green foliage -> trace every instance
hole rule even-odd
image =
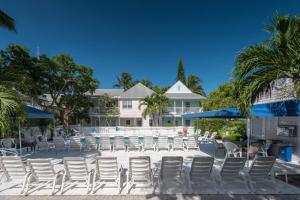
[[[149,88],[152,88],[153,86],[152,82],[148,80],[144,79],[140,80],[138,80],[134,81],[134,85],[138,83],[141,83],[145,86]]]
[[[120,77],[117,77],[117,83],[112,86],[115,88],[123,88],[124,90],[128,90],[130,88],[134,85],[134,82],[130,73],[126,72],[123,72]]]
[[[209,131],[210,133],[215,132],[219,133],[218,134],[218,138],[220,138],[224,137],[226,132],[227,132],[231,135],[232,134],[237,134],[240,136],[245,136],[246,134],[246,120],[238,120],[220,119],[197,119],[194,124],[195,124],[195,128],[196,130],[199,129],[204,133],[205,131]]]
[[[223,137],[223,139],[224,139],[232,141],[240,141],[241,135],[236,133],[234,133]]]
[[[153,95],[147,96],[141,102],[139,106],[139,108],[140,110],[142,106],[146,106],[146,107],[143,112],[143,116],[145,119],[148,115],[152,118],[154,127],[155,126],[159,126],[160,125],[159,120],[162,113],[162,109],[167,106],[168,106],[169,102],[169,100],[164,94],[156,93],[151,94]]]
[[[11,31],[16,31],[15,22],[15,20],[4,12],[5,11],[0,10],[0,27],[6,28],[7,29]]]
[[[267,26],[266,30],[270,35],[270,39],[261,43],[249,47],[240,52],[236,59],[235,66],[233,71],[234,79],[235,77],[236,88],[239,98],[238,105],[242,113],[249,113],[251,105],[262,91],[270,89],[276,80],[290,78],[293,82],[295,87],[296,97],[300,97],[300,16],[281,16],[275,13],[272,22]],[[287,94],[292,96],[294,94]]]
[[[203,83],[203,81],[197,76],[193,74],[190,74],[188,77],[186,85],[191,91],[197,94],[204,96],[206,96],[205,92],[202,85]]]
[[[16,92],[16,91],[7,88],[1,85],[0,86],[0,132],[3,135],[9,131],[14,127],[14,124],[20,120],[21,115],[23,108],[21,101]],[[16,113],[18,113],[18,118],[16,118]]]
[[[51,99],[50,105],[43,105],[52,111],[57,110],[57,114],[59,118],[62,122],[64,126],[66,132],[69,128],[69,119],[70,117],[77,120],[86,119],[87,117],[88,109],[92,106],[92,102],[85,94],[88,92],[92,93],[96,89],[98,85],[98,81],[93,77],[93,72],[92,68],[80,64],[76,64],[70,56],[66,54],[61,54],[50,58],[43,56],[38,60],[37,65],[42,69],[42,73],[41,84],[45,92],[50,95]],[[75,115],[76,117],[71,116]]]
[[[186,84],[186,79],[184,67],[183,62],[181,57],[179,60],[178,67],[178,69],[176,79],[176,81],[180,80],[182,83]]]
[[[207,97],[202,103],[203,109],[206,111],[219,109],[231,107],[235,107],[239,104],[238,103],[235,92],[235,84],[233,83],[226,83],[218,87],[218,89],[210,93]]]

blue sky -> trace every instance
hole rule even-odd
[[[98,0],[41,0],[0,0],[0,8],[6,12],[16,20],[17,34],[0,29],[0,49],[5,48],[10,42],[24,45],[31,49],[31,54],[36,54],[36,49],[38,45],[41,53],[51,56],[62,53],[69,53],[77,63],[88,65],[94,68],[94,75],[100,82],[100,88],[111,88],[116,81],[116,76],[125,71],[130,72],[135,79],[148,79],[155,84],[163,86],[174,84],[179,56],[183,58],[184,63],[187,74],[193,73],[199,76],[204,82],[205,91],[209,92],[217,88],[221,84],[230,80],[230,76],[235,57],[240,50],[252,44],[257,43],[269,37],[263,30],[276,10],[283,14],[298,14],[300,10],[300,2],[296,0],[253,0],[249,1],[227,0],[199,0],[195,1],[189,0],[185,1],[171,0],[108,0],[104,1]]]

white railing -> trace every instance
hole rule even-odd
[[[201,110],[201,108],[199,107],[167,107],[163,109],[163,113],[166,114],[184,114],[189,113],[200,112]]]

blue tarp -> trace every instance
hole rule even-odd
[[[294,116],[300,116],[300,101],[298,100],[288,100],[286,101],[281,101],[269,103],[260,104],[256,104],[252,106],[251,110],[254,117],[267,117]],[[244,118],[246,117],[242,116],[237,108],[226,108],[224,109],[210,111],[194,113],[182,115],[183,118]]]
[[[25,110],[26,112],[27,118],[32,119],[52,119],[54,117],[52,113],[46,112],[33,107],[28,106],[27,105]]]

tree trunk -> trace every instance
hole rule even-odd
[[[66,111],[64,111],[63,114],[63,128],[66,134],[67,132],[68,134],[69,126],[69,113]]]

